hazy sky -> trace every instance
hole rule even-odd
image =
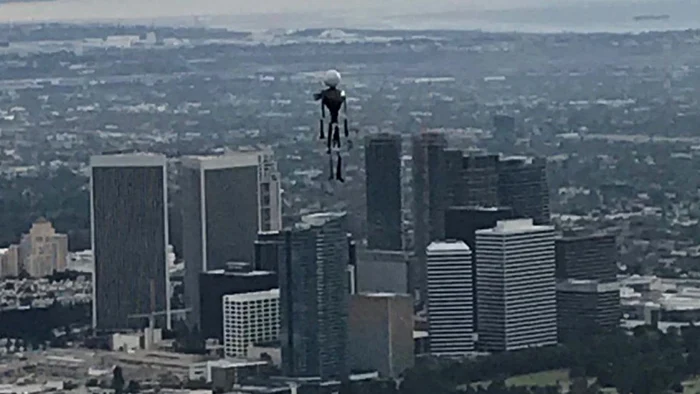
[[[700,0],[344,0],[216,0],[58,0],[53,2],[0,4],[0,22],[22,22],[56,20],[119,20],[138,19],[142,22],[159,18],[217,15],[231,15],[280,13],[266,18],[240,18],[236,23],[218,25],[234,28],[253,29],[320,27],[378,27],[395,28],[396,24],[387,21],[387,16],[417,15],[409,25],[399,25],[405,28],[412,28],[420,22],[421,28],[483,28],[490,31],[496,22],[502,29],[522,30],[525,25],[556,25],[555,30],[577,29],[599,31],[611,31],[628,28],[620,24],[629,23],[633,28],[645,26],[631,21],[634,15],[663,13],[671,15],[671,21],[663,26],[656,24],[655,29],[668,29],[700,27]],[[517,9],[517,11],[490,13],[479,12],[485,10]],[[291,12],[305,12],[306,16],[288,17],[282,15]],[[452,19],[449,26],[439,24],[440,19]],[[426,15],[441,12],[446,13],[440,17]],[[220,23],[205,20],[206,23]]]
[[[602,1],[611,2],[629,2],[635,0],[348,0],[344,2],[337,0],[172,0],[59,0],[55,2],[37,3],[11,4],[0,5],[0,20],[9,21],[60,19],[107,18],[148,18],[190,15],[286,12],[301,11],[306,12],[320,11],[319,18],[323,18],[322,11],[345,8],[349,8],[356,12],[372,12],[384,14],[395,14],[434,11],[447,11],[457,9],[485,9],[556,5],[567,3],[593,3]]]

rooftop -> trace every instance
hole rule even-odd
[[[464,252],[471,252],[469,246],[462,241],[458,240],[448,240],[446,241],[436,241],[431,243],[427,248],[427,253],[434,252],[457,252],[455,251]]]
[[[90,167],[140,167],[165,166],[167,160],[165,155],[150,153],[120,153],[116,154],[98,155],[90,157]]]
[[[506,220],[498,221],[494,228],[488,229],[477,230],[475,234],[492,235],[502,235],[517,234],[546,231],[553,231],[555,227],[544,225],[534,225],[532,219],[515,219],[511,220]]]
[[[346,212],[339,211],[337,212],[321,212],[302,216],[300,223],[297,223],[296,228],[301,229],[307,229],[311,227],[315,227],[322,226],[331,221],[346,216]]]
[[[411,297],[407,294],[394,293],[386,292],[369,292],[365,293],[359,293],[356,295],[371,298],[386,298]]]
[[[182,162],[183,166],[190,168],[202,170],[209,170],[233,168],[242,167],[257,166],[262,152],[256,151],[246,151],[242,152],[232,152],[221,155],[211,156],[187,156],[182,158]]]
[[[245,272],[245,271],[240,272],[234,271],[227,271],[224,269],[219,269],[215,270],[210,270],[205,272],[205,274],[214,275],[240,276],[260,276],[274,274],[274,272],[270,271],[264,271],[258,270]]]
[[[224,296],[224,301],[233,302],[253,301],[258,300],[268,299],[275,298],[279,298],[279,289],[273,289],[265,291],[248,293],[244,293]]]

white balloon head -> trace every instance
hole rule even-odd
[[[340,73],[336,70],[330,70],[328,71],[327,71],[324,77],[324,84],[329,87],[336,87],[340,84],[341,80],[341,76]]]

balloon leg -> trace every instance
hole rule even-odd
[[[336,124],[334,128],[333,139],[333,146],[336,147],[340,148],[341,144],[340,139],[340,129],[338,125]]]
[[[344,179],[342,175],[342,158],[340,154],[341,153],[338,153],[337,158],[337,162],[336,179],[341,182],[344,182]]]

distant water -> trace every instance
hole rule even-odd
[[[418,28],[429,28],[428,26],[447,29],[478,29],[490,31],[515,31],[539,33],[544,32],[632,32],[696,29],[700,28],[700,0],[668,0],[662,1],[597,3],[579,6],[573,5],[543,8],[527,8],[496,11],[440,13],[409,16],[393,19],[397,29],[403,25],[412,25]],[[649,20],[635,21],[634,17],[641,15],[670,15],[668,20]]]
[[[636,32],[650,30],[676,30],[700,28],[700,0],[560,0],[547,7],[512,8],[498,11],[470,10],[454,8],[457,2],[446,0],[413,0],[409,4],[438,4],[430,9],[442,11],[431,13],[417,7],[409,10],[396,4],[407,4],[404,0],[384,0],[380,2],[365,0],[345,0],[356,8],[350,11],[328,10],[328,7],[340,7],[344,4],[327,0],[300,0],[295,8],[287,5],[296,3],[292,0],[268,0],[264,2],[251,2],[247,0],[123,0],[116,2],[105,0],[58,0],[46,3],[20,3],[4,4],[0,1],[0,22],[61,21],[135,21],[144,23],[224,26],[240,30],[289,29],[313,27],[404,29],[441,29],[538,32],[570,31],[575,32]],[[635,21],[634,17],[640,15],[669,15],[671,19]],[[383,4],[382,9],[369,9],[369,4]],[[260,5],[256,9],[244,8],[250,4]],[[523,4],[526,0],[517,0],[508,4]],[[305,4],[306,9],[298,10],[298,4]],[[254,15],[246,15],[247,11],[259,13]],[[531,0],[531,2],[544,2],[550,0]],[[270,15],[271,10],[282,11]],[[215,15],[197,17],[191,15]],[[403,15],[396,10],[405,10]],[[503,5],[508,0],[500,0]]]

